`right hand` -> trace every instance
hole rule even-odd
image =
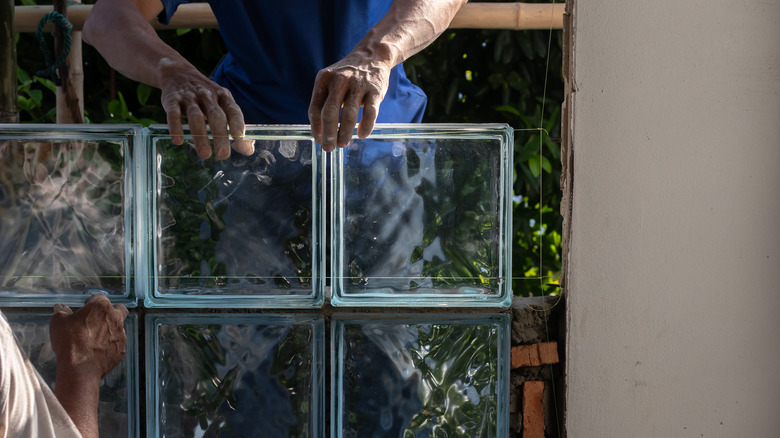
[[[89,297],[82,308],[75,313],[67,306],[60,304],[55,305],[49,326],[52,348],[57,358],[57,367],[67,371],[73,379],[77,379],[81,382],[97,382],[122,361],[126,353],[126,336],[123,323],[129,312],[122,304],[113,305],[105,295],[99,293]]]
[[[161,97],[162,105],[166,112],[169,131],[174,144],[181,145],[183,141],[182,117],[186,117],[198,156],[203,159],[209,158],[212,153],[209,143],[207,125],[210,125],[216,158],[222,160],[230,156],[230,141],[228,135],[228,127],[233,140],[232,148],[241,154],[250,155],[254,152],[254,141],[244,139],[245,127],[243,114],[228,90],[208,79],[189,63],[166,59],[161,62]]]

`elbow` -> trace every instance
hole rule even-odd
[[[95,18],[94,9],[87,17],[81,30],[82,34],[82,41],[92,46],[94,46],[97,39],[97,35],[99,31],[98,19]]]

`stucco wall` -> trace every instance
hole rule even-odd
[[[569,437],[780,437],[780,0],[681,0],[631,1],[577,0],[574,6],[573,205],[567,297],[567,404],[566,427]]]

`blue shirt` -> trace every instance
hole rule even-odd
[[[364,35],[385,15],[393,0],[210,0],[209,3],[217,18],[220,32],[229,51],[214,73],[214,81],[229,89],[243,112],[246,123],[308,123],[307,113],[315,78],[319,70],[338,61],[351,51]],[[426,95],[408,80],[400,63],[392,71],[387,92],[380,108],[377,121],[381,123],[420,123],[426,104]],[[179,5],[191,0],[162,0],[165,9],[158,18],[162,23],[167,23]]]

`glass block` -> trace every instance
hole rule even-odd
[[[350,146],[333,154],[333,192],[332,303],[337,306],[480,306],[507,307],[511,301],[511,243],[510,239],[513,132],[507,125],[379,125],[368,139],[354,139]]]
[[[370,315],[336,315],[332,323],[331,435],[335,438],[358,437],[508,437],[509,413],[509,317],[504,314],[428,314],[409,315],[374,314]]]
[[[121,363],[105,376],[101,384],[98,409],[99,436],[135,438],[139,436],[137,356],[137,316],[131,312],[126,319],[124,326],[127,337],[127,354]],[[49,386],[53,389],[56,378],[56,361],[49,338],[49,319],[53,313],[8,311],[5,314],[19,344],[35,368]]]
[[[255,139],[255,154],[247,157],[235,152],[225,161],[199,159],[191,146],[193,137],[187,132],[184,147],[172,144],[166,127],[153,127],[148,130],[148,139],[156,165],[148,177],[153,190],[151,233],[154,258],[152,292],[145,297],[147,307],[276,307],[314,307],[322,305],[324,288],[319,266],[322,262],[320,213],[322,209],[321,152],[315,145],[308,126],[247,126],[245,138]]]
[[[179,437],[205,436],[234,437],[261,436],[271,438],[280,437],[324,437],[323,395],[324,339],[324,321],[317,315],[226,314],[147,315],[146,334],[147,416],[147,432],[150,436]]]
[[[140,126],[126,125],[15,125],[1,124],[0,132],[0,210],[0,306],[49,306],[58,303],[80,306],[88,296],[94,293],[105,293],[113,301],[136,306],[133,255],[133,152],[138,149],[136,142],[140,142]]]

